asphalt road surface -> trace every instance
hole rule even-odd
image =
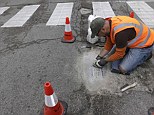
[[[44,101],[44,82],[49,81],[52,85],[54,90],[59,100],[65,101],[68,105],[67,115],[146,115],[149,108],[154,106],[154,58],[148,61],[137,69],[129,76],[114,74],[110,72],[109,64],[101,70],[93,68],[92,63],[102,47],[100,47],[103,43],[93,45],[86,42],[86,38],[88,26],[88,16],[93,13],[92,0],[0,0],[0,7],[8,7],[5,11],[0,14],[0,85],[0,115],[43,115]],[[62,43],[61,40],[64,35],[65,25],[46,25],[55,8],[58,3],[73,3],[73,6],[71,14],[71,26],[73,35],[77,40],[73,43]],[[132,10],[126,2],[126,1],[113,1],[105,1],[110,4],[115,15],[128,15]],[[18,13],[24,6],[38,6],[38,7],[32,10],[27,10],[25,14],[28,14],[28,11],[32,13],[28,19],[24,18],[24,15],[20,16],[20,20],[12,21],[21,26],[17,27],[8,21]],[[124,92],[120,92],[120,87],[126,84],[131,84],[137,82],[135,87]],[[153,9],[154,9],[154,4],[153,0],[146,0],[145,3]],[[140,20],[139,16],[136,13],[134,17]],[[26,21],[22,25],[23,17]],[[148,20],[152,21],[154,18]],[[99,0],[94,2],[100,2]],[[102,0],[101,2],[106,2]]]

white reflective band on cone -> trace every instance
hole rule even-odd
[[[71,32],[71,29],[70,24],[66,24],[65,27],[65,32]]]
[[[50,96],[45,95],[45,105],[49,107],[53,107],[58,103],[58,99],[55,93],[54,93]]]

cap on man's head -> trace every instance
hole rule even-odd
[[[98,18],[94,19],[91,23],[90,26],[92,33],[91,38],[94,38],[98,33],[103,26],[105,21],[103,18]]]

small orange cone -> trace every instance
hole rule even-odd
[[[59,102],[57,97],[53,90],[53,88],[52,88],[50,83],[48,82],[47,81],[44,85],[45,99],[45,100],[44,115],[64,115],[65,112],[64,109],[63,105]]]
[[[75,40],[75,38],[73,37],[71,28],[69,19],[70,18],[66,17],[65,28],[64,36],[62,40],[60,40],[64,43],[73,43]]]
[[[129,16],[132,18],[134,18],[134,13],[135,12],[131,11]]]

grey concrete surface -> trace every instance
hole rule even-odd
[[[14,5],[14,6],[18,5],[31,4],[36,4],[41,2],[43,0],[1,0],[0,6],[2,7],[3,6],[8,6],[12,5],[10,6]]]
[[[54,89],[56,94],[60,100],[67,102],[68,106],[67,115],[147,115],[148,108],[154,106],[154,58],[153,58],[133,72],[130,76],[115,74],[111,73],[109,66],[105,67],[102,81],[97,81],[98,79],[94,77],[94,81],[90,81],[82,69],[85,65],[83,65],[83,57],[90,55],[89,56],[89,61],[96,56],[101,48],[95,45],[91,45],[86,42],[87,26],[87,19],[90,13],[82,15],[79,10],[82,8],[92,9],[91,1],[65,0],[59,1],[61,0],[41,0],[43,1],[35,0],[28,1],[26,0],[15,0],[11,1],[5,0],[0,1],[0,6],[10,6],[10,9],[0,16],[0,26],[19,11],[24,5],[33,4],[42,4],[39,8],[23,27],[19,28],[0,28],[0,105],[0,115],[43,115],[44,99],[44,91],[43,86],[46,81],[50,81]],[[46,24],[55,7],[58,2],[74,2],[74,5],[71,23],[73,34],[76,39],[75,43],[70,44],[60,43],[63,36],[64,26],[46,26]],[[111,1],[110,3],[116,15],[128,15],[131,10],[125,3]],[[120,87],[127,83],[132,83],[134,82],[138,82],[137,86],[123,93],[119,91]],[[148,2],[149,5],[154,8],[154,2]],[[87,45],[92,48],[85,48]]]

